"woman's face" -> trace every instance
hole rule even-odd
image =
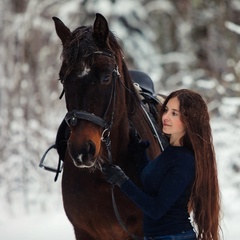
[[[168,102],[166,106],[165,111],[162,117],[163,128],[162,131],[166,134],[170,135],[170,144],[174,146],[180,146],[180,141],[181,137],[185,134],[185,127],[182,121],[181,120],[181,114],[179,110],[180,108],[180,103],[177,97],[172,97]]]

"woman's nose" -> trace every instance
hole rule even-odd
[[[164,123],[168,123],[169,121],[170,120],[166,118],[162,120],[163,122]]]
[[[162,121],[168,121],[169,119],[169,117],[167,113],[162,116]]]

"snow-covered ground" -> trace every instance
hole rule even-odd
[[[232,120],[220,118],[214,118],[212,121],[213,134],[218,162],[219,179],[222,197],[222,213],[223,211],[222,227],[224,236],[224,240],[239,240],[240,232],[239,224],[240,222],[240,151],[239,143],[240,129],[240,124],[239,120]],[[54,196],[57,200],[55,209],[47,213],[42,213],[39,211],[33,212],[32,210],[30,214],[18,214],[14,216],[3,216],[4,209],[0,209],[1,213],[0,222],[0,240],[17,240],[21,239],[28,240],[44,240],[48,239],[55,240],[74,240],[74,234],[70,223],[65,215],[62,205],[62,201],[60,192]],[[56,184],[56,187],[60,189],[60,180],[57,184],[52,181],[48,184]],[[42,171],[43,176],[51,173]],[[45,195],[46,200],[47,202],[49,196]]]
[[[49,213],[34,213],[27,215],[17,216],[14,218],[8,218],[5,222],[1,222],[0,229],[0,239],[3,240],[45,240],[49,239],[54,240],[75,240],[74,235],[72,227],[65,214],[61,207],[58,211]]]

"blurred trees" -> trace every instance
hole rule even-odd
[[[196,90],[206,98],[209,104],[209,109],[213,114],[224,115],[221,106],[227,103],[232,109],[232,117],[239,117],[240,67],[239,69],[240,2],[236,0],[107,0],[71,0],[67,1],[55,0],[2,0],[0,7],[0,123],[0,134],[1,138],[0,147],[0,187],[5,190],[0,192],[2,199],[6,199],[9,203],[14,204],[16,195],[23,198],[23,204],[28,208],[36,203],[35,199],[39,192],[54,192],[54,186],[49,187],[47,182],[52,181],[53,176],[37,168],[41,156],[48,145],[54,141],[57,128],[66,111],[64,100],[58,100],[61,90],[61,85],[57,82],[60,65],[61,44],[56,35],[51,16],[58,16],[71,29],[81,25],[92,24],[95,17],[95,12],[100,12],[107,18],[110,28],[120,40],[129,68],[136,68],[147,72],[155,82],[155,90],[161,93],[168,93],[174,89],[184,87]],[[44,198],[40,204],[44,205]]]

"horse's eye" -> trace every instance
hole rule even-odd
[[[101,79],[101,83],[106,84],[110,82],[111,76],[110,74],[105,74],[107,75],[103,75]]]

